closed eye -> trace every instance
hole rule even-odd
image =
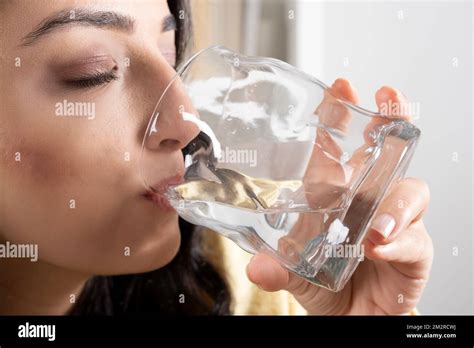
[[[79,89],[85,89],[92,88],[107,84],[113,81],[119,79],[115,68],[110,71],[106,72],[97,72],[77,78],[69,80],[63,81],[63,82],[67,87]]]

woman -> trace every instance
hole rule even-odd
[[[194,233],[195,227],[178,219],[176,212],[157,208],[143,189],[138,169],[141,138],[158,96],[174,73],[174,67],[182,57],[190,29],[189,9],[183,1],[158,1],[141,3],[69,1],[32,2],[28,1],[2,1],[0,7],[2,31],[1,82],[2,107],[0,126],[2,199],[0,203],[0,239],[2,243],[30,244],[38,246],[39,258],[38,262],[17,258],[2,258],[0,264],[0,314],[111,314],[135,312],[146,313],[223,314],[234,313],[232,301],[238,294],[231,294],[222,263],[211,262],[201,239],[204,233]],[[247,267],[248,278],[264,292],[288,290],[309,314],[401,314],[411,312],[419,301],[429,275],[433,254],[432,243],[421,219],[428,205],[429,195],[426,183],[409,177],[397,184],[382,203],[364,244],[367,261],[363,261],[342,293],[333,293],[301,280],[264,255],[254,255]],[[166,183],[183,175],[182,149],[197,134],[183,121],[177,120],[159,144],[160,178]],[[333,94],[356,103],[356,93],[348,81],[339,78],[331,87]],[[405,102],[402,95],[392,88],[383,86],[375,95],[377,104]],[[68,108],[87,105],[69,118]],[[213,237],[206,241],[217,243],[223,242]]]

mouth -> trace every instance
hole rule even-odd
[[[180,175],[176,175],[165,179],[160,181],[144,193],[142,195],[143,197],[151,202],[161,210],[168,212],[175,212],[175,210],[170,203],[165,194],[169,187],[173,186],[178,185],[184,182],[184,178]]]

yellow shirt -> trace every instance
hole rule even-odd
[[[246,272],[246,267],[252,256],[252,255],[243,250],[232,241],[210,230],[203,230],[203,245],[206,255],[209,259],[226,279],[228,283],[232,297],[231,312],[237,315],[303,315],[307,314],[306,310],[299,304],[289,292],[283,290],[276,292],[267,292],[262,290],[247,279]]]

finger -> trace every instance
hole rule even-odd
[[[373,117],[371,121],[367,125],[364,131],[364,137],[367,143],[372,143],[373,139],[370,135],[375,128],[381,125],[389,123],[391,118],[396,118],[411,121],[412,119],[411,115],[408,115],[404,112],[410,108],[407,108],[408,102],[405,96],[400,92],[394,88],[387,86],[383,86],[376,92],[375,97],[376,103],[380,114],[388,117]]]
[[[342,78],[338,78],[328,90],[333,97],[356,104],[359,103],[359,98],[357,92],[350,82],[349,80]]]
[[[266,291],[278,291],[284,289],[288,286],[289,276],[288,271],[282,267],[279,263],[269,256],[263,253],[258,253],[252,257],[246,269],[246,272],[249,280],[261,288]]]
[[[340,146],[333,137],[326,129],[318,127],[317,130],[316,142],[310,159],[305,177],[306,183],[325,181],[329,178],[337,183],[345,184],[346,178],[345,170],[341,165],[340,160],[343,152]],[[319,124],[346,133],[348,125],[351,119],[351,111],[343,104],[338,100],[343,100],[354,103],[358,102],[357,92],[353,87],[348,80],[339,78],[325,91],[323,100],[315,112],[319,117]]]
[[[403,119],[407,121],[411,121],[411,115],[407,115],[405,110],[409,109],[406,107],[408,102],[405,96],[400,92],[394,88],[387,86],[383,86],[376,92],[375,97],[377,106],[380,114],[390,117],[399,118]]]
[[[315,149],[316,155],[320,162],[323,161],[323,165],[328,162],[332,162],[336,159],[339,159],[342,155],[343,152],[339,145],[336,141],[326,129],[322,128],[318,128],[317,131],[316,144]],[[324,154],[330,155],[328,156]]]
[[[433,246],[432,241],[422,221],[420,220],[415,222],[411,225],[396,239],[392,243],[384,245],[376,245],[367,240],[364,244],[364,256],[369,259],[389,262],[401,272],[406,275],[416,278],[424,278],[429,272],[433,255]]]
[[[319,117],[319,123],[327,127],[338,130],[346,134],[348,125],[351,119],[351,111],[342,103],[338,100],[342,100],[353,103],[358,103],[359,98],[356,91],[347,79],[338,78],[328,89],[324,91],[324,96],[323,100],[316,110],[316,113]]]
[[[310,189],[309,187],[313,187],[318,183],[325,183],[329,179],[336,184],[336,183],[340,182],[344,183],[345,176],[339,160],[343,154],[342,150],[327,130],[317,128],[317,139],[309,160],[304,177],[304,182],[308,192],[315,191],[314,189]]]
[[[254,255],[247,266],[246,270],[249,280],[264,290],[271,292],[282,290],[286,290],[297,296],[301,296],[305,294],[314,294],[320,289],[302,278],[288,271],[270,256],[263,253],[259,253]]]
[[[367,237],[373,244],[387,244],[393,241],[397,236],[403,230],[414,221],[416,221],[420,219],[428,207],[430,194],[427,184],[421,180],[414,178],[406,178],[395,184],[395,185],[385,199],[381,203],[371,223]]]

